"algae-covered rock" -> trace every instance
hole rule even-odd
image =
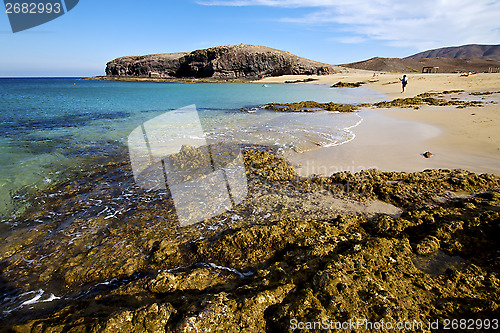
[[[433,156],[434,155],[430,152],[428,151],[423,154],[423,155],[425,158],[429,158]]]
[[[252,150],[247,152],[244,156],[245,165],[247,169],[247,174],[254,173],[269,180],[269,181],[286,182],[293,180],[298,176],[294,167],[287,163],[282,159],[276,157],[272,154],[260,151],[254,151]]]
[[[283,112],[313,112],[318,110],[322,110],[336,112],[354,112],[359,110],[359,106],[348,104],[339,104],[331,102],[327,103],[320,103],[312,101],[302,101],[304,102],[287,103],[283,104],[279,103],[270,103],[266,105],[266,109]]]
[[[398,235],[407,228],[415,225],[415,224],[405,219],[401,218],[394,218],[390,216],[386,215],[382,215],[372,220],[367,223],[369,230],[378,235],[385,236],[396,236]]]
[[[155,278],[148,282],[147,289],[154,293],[166,293],[181,290],[179,291],[192,290],[203,290],[215,285],[227,283],[231,280],[231,276],[224,276],[218,271],[212,271],[207,268],[199,268],[183,272],[176,273],[166,272],[162,272]]]
[[[333,88],[354,88],[359,87],[364,84],[366,83],[364,82],[344,82],[340,81],[330,86]]]
[[[111,315],[104,324],[95,326],[92,330],[94,332],[111,333],[157,333],[166,332],[165,329],[169,318],[175,311],[170,304],[159,304],[155,303],[149,306],[146,306],[135,311],[125,311]]]
[[[255,293],[256,294],[246,298],[234,298],[225,293],[221,293],[209,298],[201,303],[200,310],[195,313],[186,315],[174,329],[178,332],[198,332],[203,331],[226,332],[253,332],[266,331],[267,323],[265,316],[265,311],[270,307],[283,301],[287,295],[295,286],[291,284],[287,284],[273,289]]]
[[[388,240],[382,239],[368,239],[337,254],[322,268],[313,272],[310,280],[288,300],[272,311],[272,322],[279,331],[290,332],[294,331],[290,326],[294,319],[300,321],[321,322],[325,320],[341,323],[353,318],[364,318],[372,322],[383,320],[393,322],[419,320],[424,316],[428,315],[430,309],[426,306],[425,301],[432,297],[429,291],[420,287],[421,283],[432,283],[420,272],[413,265],[409,258],[411,254],[411,248],[406,240]]]
[[[493,175],[479,175],[462,170],[429,170],[414,173],[384,172],[372,169],[356,173],[343,172],[327,177],[301,178],[290,165],[270,152],[253,148],[243,154],[249,185],[247,199],[223,214],[190,226],[180,227],[168,190],[146,191],[135,186],[131,170],[126,164],[110,165],[88,176],[62,185],[46,195],[41,210],[26,212],[17,229],[1,236],[1,288],[6,292],[0,304],[5,312],[0,331],[13,332],[175,332],[211,331],[244,332],[293,332],[293,321],[339,323],[355,318],[388,322],[441,320],[455,318],[495,318],[499,317],[500,281],[497,276],[500,269],[500,178]],[[359,208],[380,201],[397,210],[393,214],[380,210],[370,214]],[[179,156],[174,157],[175,163],[191,163],[185,156],[198,157],[199,149],[186,146]],[[419,263],[424,260],[432,267],[445,267],[432,272]]]
[[[420,255],[429,255],[434,253],[439,250],[440,246],[440,244],[439,239],[433,236],[428,236],[420,242],[415,246],[415,252]]]
[[[390,101],[384,101],[372,104],[378,108],[390,108],[395,107],[410,108],[419,109],[422,105],[439,106],[456,106],[457,108],[476,107],[480,107],[485,104],[481,101],[474,101],[462,100],[454,99],[450,100],[442,98],[438,98],[432,97],[439,94],[450,94],[459,92],[461,91],[445,91],[441,93],[426,93],[420,94],[415,97],[407,98],[400,98]]]

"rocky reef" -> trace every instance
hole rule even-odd
[[[240,44],[214,47],[195,51],[188,53],[173,53],[138,56],[129,56],[118,58],[107,63],[106,70],[106,75],[110,77],[149,78],[209,78],[222,80],[241,79],[255,79],[270,76],[277,76],[291,74],[296,75],[305,74],[309,75],[316,74],[320,75],[335,71],[337,67],[302,58],[287,52],[262,46],[246,45]]]
[[[400,98],[390,101],[381,101],[372,105],[378,108],[385,108],[398,107],[419,109],[422,105],[437,106],[454,106],[457,108],[476,107],[480,107],[484,106],[484,102],[475,100],[460,100],[456,98],[454,99],[446,99],[444,95],[456,94],[464,91],[458,90],[453,90],[451,91],[444,91],[440,93],[430,93],[428,92],[420,94],[415,97],[409,98]]]
[[[301,101],[303,102],[281,103],[270,103],[265,106],[266,109],[275,111],[284,112],[314,112],[320,110],[335,112],[354,112],[358,110],[362,106],[368,106],[364,104],[363,105],[341,104],[331,102],[325,103],[321,103],[313,101]]]
[[[1,332],[292,332],[302,323],[334,326],[350,321],[424,323],[422,327],[405,330],[427,332],[429,322],[437,321],[442,329],[446,319],[492,320],[499,317],[500,295],[500,177],[486,174],[480,175],[461,170],[431,170],[413,173],[385,172],[370,170],[357,173],[342,172],[329,176],[298,177],[293,167],[264,147],[243,147],[249,194],[244,202],[224,214],[188,227],[179,227],[169,190],[146,191],[135,186],[129,163],[125,162],[102,164],[93,172],[54,187],[37,198],[39,205],[15,221],[17,226],[0,237]],[[183,153],[194,155],[195,150],[184,148]]]
[[[356,88],[361,86],[367,82],[345,82],[339,81],[331,86],[331,88]]]
[[[306,101],[287,103],[270,103],[264,106],[267,109],[282,112],[314,112],[320,110],[335,112],[357,112],[361,107],[370,108],[408,108],[419,109],[423,106],[429,106],[446,107],[453,106],[457,108],[478,107],[482,107],[487,103],[481,100],[461,99],[457,96],[463,92],[463,90],[451,90],[453,91],[433,92],[428,92],[420,94],[414,97],[404,98],[398,98],[391,101],[383,101],[371,104],[339,104],[331,102],[325,103],[321,103],[313,101]],[[351,84],[340,82],[331,87],[357,87],[363,83],[361,82]],[[470,96],[480,96],[483,94],[471,93]],[[496,103],[491,101],[488,103]]]

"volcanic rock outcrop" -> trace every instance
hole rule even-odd
[[[246,45],[241,44],[215,47],[195,51],[188,53],[173,53],[138,56],[129,56],[118,58],[107,63],[106,76],[131,77],[176,78],[203,78],[226,79],[251,79],[269,76],[292,75],[307,74],[305,75],[324,74],[335,71],[337,67],[299,57],[287,52],[262,46]]]

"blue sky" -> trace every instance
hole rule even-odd
[[[338,64],[363,60],[376,56],[387,57],[404,57],[431,48],[477,43],[482,44],[500,44],[500,1],[482,0],[421,0],[417,1],[375,0],[164,0],[135,1],[125,0],[116,1],[80,0],[79,4],[70,12],[39,27],[13,34],[3,7],[0,13],[0,76],[82,76],[103,75],[106,62],[121,56],[186,51],[220,45],[245,43],[263,45],[288,51],[301,56],[332,64]]]

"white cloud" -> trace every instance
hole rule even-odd
[[[265,6],[295,8],[312,8],[312,13],[296,17],[284,17],[279,19],[284,22],[312,25],[341,25],[342,30],[349,32],[349,37],[338,37],[337,40],[345,42],[360,42],[366,39],[386,41],[389,45],[397,46],[414,47],[422,50],[435,47],[468,44],[473,43],[496,44],[500,43],[500,1],[484,0],[424,0],[414,1],[392,0],[241,0],[225,1],[205,1],[200,3],[205,5],[224,6]]]
[[[361,36],[341,36],[343,37],[332,38],[331,40],[345,44],[359,44],[367,41],[367,39]]]

